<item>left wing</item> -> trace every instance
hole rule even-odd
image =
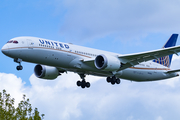
[[[121,70],[125,69],[138,64],[142,62],[149,61],[149,60],[158,59],[158,58],[173,54],[178,54],[176,53],[180,52],[180,46],[176,46],[174,47],[164,48],[162,49],[145,52],[132,54],[131,54],[119,56],[118,57],[122,63],[122,65],[120,69]]]
[[[90,58],[86,59],[81,59],[82,62],[88,64],[90,66],[95,67],[94,62],[95,58]]]
[[[165,73],[171,73],[180,72],[180,69],[176,69],[178,70],[170,70]]]

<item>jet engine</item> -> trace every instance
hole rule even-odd
[[[118,58],[113,56],[107,55],[106,56],[102,54],[103,55],[98,55],[95,59],[94,63],[96,68],[100,70],[109,71],[116,71],[121,67],[121,63],[119,59]]]
[[[42,65],[36,65],[34,69],[34,72],[37,78],[38,77],[39,78],[52,80],[57,78],[59,74],[59,72],[57,68],[55,67],[46,66]]]

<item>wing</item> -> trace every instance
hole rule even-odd
[[[165,73],[171,73],[180,72],[180,69],[176,69],[178,70],[170,70]]]
[[[176,46],[174,47],[164,48],[162,49],[145,52],[132,54],[131,54],[119,56],[118,57],[122,63],[122,65],[120,69],[121,70],[125,69],[138,64],[142,62],[149,61],[149,60],[158,59],[158,58],[173,54],[178,54],[176,53],[180,52],[180,46]]]
[[[81,61],[86,64],[92,67],[95,67],[94,62],[95,58],[90,58],[86,59],[82,59]]]

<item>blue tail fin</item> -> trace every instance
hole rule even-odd
[[[154,60],[152,61],[158,63],[167,67],[170,67],[172,58],[173,57],[173,53],[172,55],[165,56]],[[163,47],[164,48],[172,47],[176,45],[177,37],[178,39],[178,34],[172,34],[172,36],[171,36]]]

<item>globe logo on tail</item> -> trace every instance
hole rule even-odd
[[[154,60],[154,62],[158,63],[167,67],[170,67],[170,57],[168,56],[164,56],[166,57],[162,57]]]

